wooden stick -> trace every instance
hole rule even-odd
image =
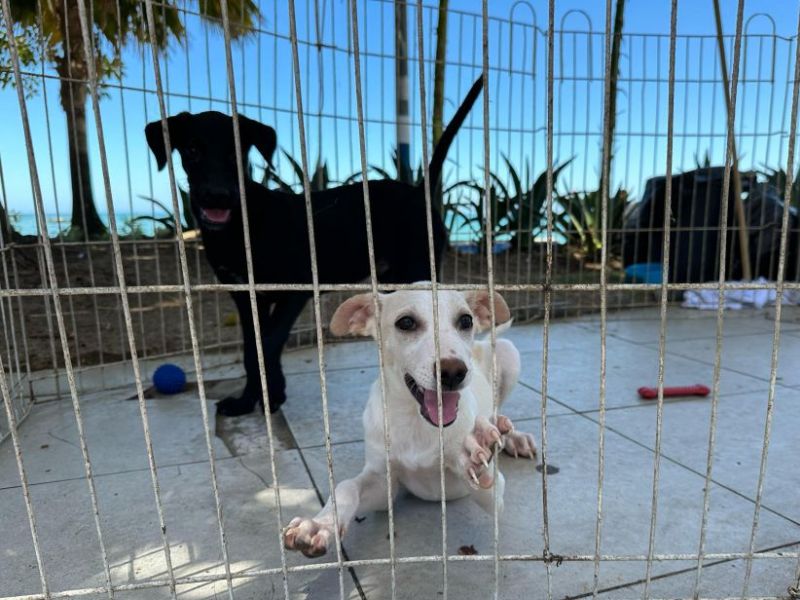
[[[752,273],[749,250],[749,241],[746,218],[742,197],[742,187],[740,173],[738,167],[738,156],[736,148],[735,135],[732,127],[728,132],[728,139],[732,153],[732,165],[736,215],[738,226],[738,236],[740,244],[740,257],[742,265],[742,275],[744,280],[748,281],[752,280]],[[720,58],[727,112],[729,119],[732,111],[731,100],[731,95],[727,70],[727,63],[724,45],[719,0],[713,0],[717,33],[717,41]],[[722,217],[727,219],[727,214]]]

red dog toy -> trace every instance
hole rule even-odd
[[[664,387],[663,392],[664,397],[691,396],[706,396],[710,393],[710,389],[706,386],[701,384],[696,385],[673,387]],[[655,387],[640,387],[638,390],[640,397],[648,400],[657,399],[659,390]]]

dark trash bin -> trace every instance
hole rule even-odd
[[[719,277],[721,210],[724,167],[707,167],[672,176],[669,281],[683,283],[716,281]],[[768,183],[758,182],[752,173],[742,173],[742,183],[753,276],[774,280],[777,276],[781,224],[784,207],[781,192]],[[666,177],[648,179],[641,200],[631,205],[625,215],[623,237],[623,261],[625,266],[641,263],[662,263],[664,223],[664,204]],[[731,183],[727,208],[727,253],[726,280],[739,280],[742,275],[733,189]],[[800,223],[795,209],[790,207],[789,234],[787,253],[786,280],[798,280],[798,251]]]

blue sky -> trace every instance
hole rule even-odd
[[[545,35],[533,28],[533,7],[539,30],[547,26],[547,3],[490,2],[490,152],[492,167],[503,173],[503,154],[520,170],[530,169],[532,179],[545,167]],[[628,0],[619,96],[614,180],[637,194],[647,177],[664,172],[670,3],[665,0]],[[604,1],[556,1],[556,27],[565,31],[556,38],[555,160],[574,159],[560,182],[562,189],[590,189],[596,181],[602,119]],[[749,0],[745,8],[745,18],[764,12],[772,16],[778,38],[769,37],[773,27],[766,17],[753,17],[743,58],[747,63],[739,93],[739,149],[744,166],[785,163],[785,130],[788,119],[788,76],[793,56],[798,4],[786,1]],[[352,60],[349,53],[347,2],[343,0],[319,0],[324,49],[319,56],[312,44],[301,43],[301,73],[310,159],[315,160],[321,154],[338,180],[359,170],[359,161]],[[718,163],[724,150],[724,107],[719,80],[711,0],[683,0],[679,5],[674,149],[677,168],[691,168],[707,150]],[[101,103],[116,212],[151,212],[142,195],[170,202],[167,174],[156,172],[143,136],[144,124],[159,117],[151,65],[136,45],[125,49],[124,90],[109,86]],[[262,21],[259,33],[233,47],[239,112],[276,127],[280,147],[300,160],[286,7],[262,0]],[[387,166],[394,142],[393,4],[382,0],[359,0],[368,163]],[[223,43],[219,31],[207,30],[195,15],[187,14],[188,43],[171,47],[162,66],[169,111],[229,110]],[[58,103],[58,83],[50,78],[28,104],[47,211],[69,215],[70,195],[65,119]],[[480,69],[480,1],[451,1],[445,118],[449,118]],[[31,190],[16,92],[0,89],[0,114],[4,115],[0,150],[9,209],[23,213],[32,213]],[[445,176],[448,182],[482,175],[482,110],[480,101],[450,153]],[[420,161],[418,62],[410,64],[414,130],[412,162]],[[313,0],[297,0],[300,40],[315,42]],[[94,123],[89,116],[95,196],[101,212],[106,212]],[[435,10],[424,10],[426,58],[433,56]],[[734,31],[736,2],[722,1],[725,33]],[[416,57],[415,10],[409,10],[411,54]],[[291,180],[285,159],[280,161],[282,175]],[[432,69],[426,65],[428,100]]]

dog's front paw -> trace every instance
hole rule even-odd
[[[504,451],[508,454],[516,458],[521,457],[535,459],[537,454],[537,448],[534,436],[530,433],[515,431],[510,431],[505,437]]]
[[[299,551],[309,558],[314,558],[324,555],[335,536],[332,525],[324,524],[310,518],[296,517],[288,524],[283,533],[285,549]]]
[[[507,417],[498,415],[497,419],[490,420],[484,417],[478,417],[471,433],[467,435],[464,441],[463,450],[462,464],[468,484],[476,489],[480,488],[487,489],[491,487],[494,482],[493,472],[489,464],[493,457],[496,450],[504,447],[505,436],[513,430],[513,425]]]
[[[257,406],[263,406],[263,400],[255,396],[245,395],[238,397],[228,397],[216,403],[216,409],[217,415],[229,417],[245,415],[253,412]]]

